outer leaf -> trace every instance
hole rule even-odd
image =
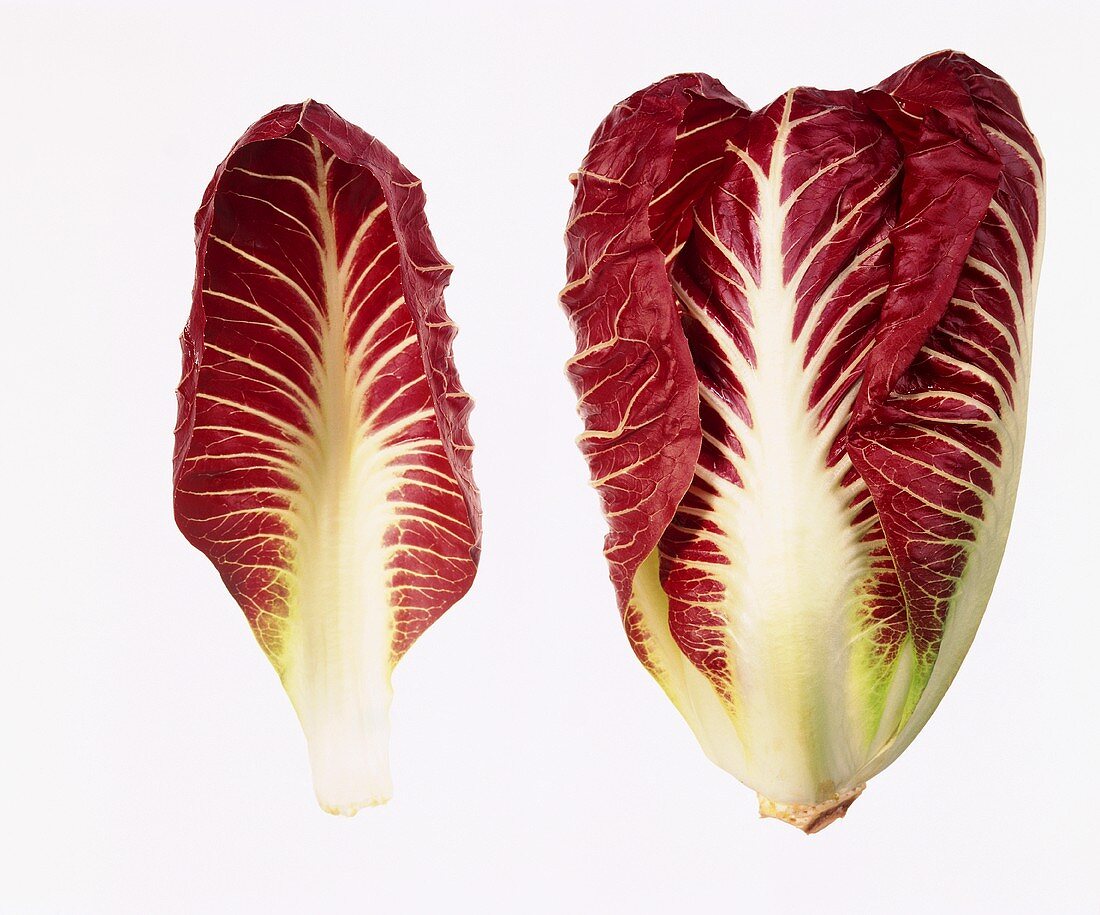
[[[450,354],[455,328],[446,317],[442,295],[450,270],[437,251],[426,223],[421,185],[384,146],[322,105],[309,103],[276,109],[251,127],[217,170],[196,217],[197,268],[192,313],[182,338],[184,356],[174,461],[175,509],[179,529],[214,563],[283,681],[306,733],[318,799],[325,810],[347,814],[389,799],[388,724],[392,667],[417,637],[471,587],[480,541],[480,507],[470,468],[469,399],[462,389]]]
[[[898,133],[908,161],[919,160],[906,177],[905,198],[892,239],[897,254],[890,296],[853,418],[847,449],[871,491],[899,569],[906,600],[913,624],[920,691],[910,718],[862,774],[868,779],[895,759],[923,727],[945,693],[970,646],[991,593],[1006,542],[1018,484],[1026,420],[1033,309],[1043,246],[1043,161],[1014,94],[1001,77],[963,55],[946,53],[926,58],[892,76],[868,95],[869,102]],[[924,169],[932,155],[941,157],[946,133],[956,136],[954,160],[935,180]],[[992,195],[973,187],[985,161],[999,165]],[[926,237],[940,238],[951,229],[955,238],[930,248]],[[922,123],[922,133],[912,136],[914,120]],[[945,182],[952,194],[942,200]]]
[[[678,328],[680,314],[665,269],[666,253],[690,225],[684,218],[687,204],[712,177],[713,167],[722,161],[723,127],[740,103],[714,80],[700,74],[669,78],[619,104],[596,134],[584,166],[574,178],[576,194],[567,235],[569,282],[561,297],[578,338],[578,351],[568,370],[580,396],[579,409],[587,430],[579,438],[610,523],[606,552],[621,602],[629,595],[634,573],[660,537],[690,480],[701,439],[693,355]],[[677,181],[669,179],[673,160],[679,167]],[[677,138],[689,133],[689,143]]]
[[[1041,165],[1037,148],[1005,83],[960,54],[926,57],[867,93],[796,89],[754,113],[703,76],[671,77],[617,106],[598,132],[580,175],[569,235],[571,282],[562,299],[578,332],[579,354],[570,367],[588,430],[582,440],[611,523],[608,553],[626,627],[636,651],[682,711],[712,759],[761,792],[763,810],[813,830],[842,814],[867,779],[897,756],[927,719],[960,664],[989,595],[1004,543],[1018,474],[1029,352],[1029,325],[1041,240]],[[676,372],[638,374],[636,366],[674,364]],[[707,116],[693,119],[702,85],[707,85]]]

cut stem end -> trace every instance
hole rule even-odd
[[[764,797],[759,796],[759,808],[761,817],[776,818],[797,827],[807,834],[817,833],[835,821],[844,817],[848,809],[865,788],[865,783],[841,793],[836,794],[818,804],[810,805],[778,803]]]
[[[370,735],[353,731],[325,740],[313,735],[308,742],[316,796],[319,804],[327,813],[352,817],[361,809],[383,805],[393,796],[388,756],[388,733],[376,731]]]
[[[351,817],[355,816],[361,809],[380,806],[387,803],[390,799],[390,793],[371,797],[355,802],[334,805],[328,804],[318,794],[318,801],[323,810],[327,813],[338,816]]]
[[[288,684],[288,691],[293,701],[306,738],[315,792],[319,805],[328,813],[352,817],[361,809],[385,804],[393,796],[389,757],[389,707],[392,694],[387,681],[367,682],[357,677],[349,681],[310,681],[305,689],[297,683]]]

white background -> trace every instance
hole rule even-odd
[[[0,628],[0,912],[413,912],[1097,912],[1098,729],[1097,472],[1097,17],[1082,4],[924,2],[851,4],[654,2],[508,5],[386,3],[295,3],[0,6],[0,254],[3,576]],[[682,720],[635,660],[621,631],[600,550],[604,524],[573,438],[580,429],[562,367],[573,342],[555,298],[564,278],[562,234],[575,169],[598,122],[618,99],[673,71],[707,70],[755,106],[796,84],[863,88],[931,50],[962,49],[1004,75],[1017,90],[1049,160],[1049,235],[1038,309],[1031,424],[1015,525],[990,610],[956,683],[922,735],[837,824],[814,838],[756,816],[756,796],[707,762]],[[448,296],[463,381],[474,396],[475,469],[485,501],[484,561],[473,591],[416,645],[395,674],[392,803],[347,821],[322,814],[313,799],[303,738],[278,681],[209,563],[175,531],[170,512],[170,460],[181,330],[189,308],[194,263],[190,220],[212,171],[247,125],[273,107],[313,96],[385,141],[426,184],[432,230],[456,270]]]

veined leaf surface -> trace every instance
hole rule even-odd
[[[480,506],[471,473],[467,417],[471,402],[461,387],[450,351],[455,329],[445,314],[442,293],[451,269],[440,257],[427,226],[421,185],[383,145],[321,104],[309,102],[275,110],[251,127],[215,173],[196,218],[197,269],[191,316],[182,338],[184,361],[174,461],[175,511],[180,531],[214,563],[282,680],[306,733],[318,799],[325,810],[347,814],[390,798],[388,743],[392,668],[418,636],[469,589],[475,573],[480,541]]]
[[[987,603],[1005,543],[1019,473],[1026,407],[1032,311],[1042,243],[1042,161],[1015,97],[1002,79],[962,55],[946,52],[923,59],[866,92],[793,89],[764,109],[751,111],[708,76],[673,76],[621,102],[600,127],[580,172],[567,236],[570,280],[562,298],[579,340],[570,368],[586,430],[580,439],[610,523],[606,549],[624,622],[634,650],[686,717],[710,758],[761,793],[762,810],[814,831],[843,813],[867,780],[898,756],[928,719],[959,667]]]

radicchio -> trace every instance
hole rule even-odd
[[[960,666],[990,595],[1007,537],[1019,474],[1025,422],[1033,308],[1043,236],[1043,164],[1014,94],[1002,79],[961,53],[944,52],[921,59],[867,91],[794,89],[755,112],[708,76],[670,76],[617,105],[596,133],[580,170],[567,235],[569,282],[561,297],[579,342],[569,368],[585,429],[580,441],[609,522],[606,553],[627,634],[638,656],[684,715],[710,758],[760,793],[762,811],[814,832],[843,814],[868,780],[896,758],[926,723]]]

